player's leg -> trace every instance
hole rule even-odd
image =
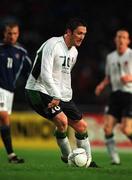
[[[63,103],[62,104],[63,110],[66,115],[67,115],[68,119],[68,123],[75,131],[75,135],[77,146],[78,147],[84,148],[88,156],[89,162],[91,162],[92,158],[91,152],[91,148],[88,136],[87,129],[87,123],[82,119],[82,115],[73,101],[69,101],[71,102]],[[97,167],[96,163],[92,162],[91,165],[91,167]]]
[[[46,118],[52,120],[52,121],[55,125],[56,126],[55,135],[57,142],[58,145],[61,151],[62,155],[62,160],[66,162],[68,162],[68,156],[71,151],[71,149],[69,141],[67,135],[67,129],[68,123],[66,115],[62,112],[62,110],[60,106],[57,106],[53,108],[48,109],[48,103],[51,102],[52,99],[53,98],[45,94],[41,93],[37,91],[27,90],[26,93],[28,101],[31,106],[37,113]]]
[[[85,149],[90,158],[91,158],[91,149],[88,137],[87,130],[87,123],[82,119],[82,115],[73,101],[72,100],[69,102],[61,103],[64,113],[67,115],[68,119],[68,123],[75,131],[75,136],[78,148],[79,147],[81,147]]]
[[[67,131],[68,123],[66,115],[62,112],[60,112],[60,113],[56,115],[53,119],[53,121],[56,126],[55,135],[57,142],[58,145],[60,149],[62,154],[61,158],[66,164],[68,161],[68,155],[70,154],[71,150],[71,148],[69,140],[67,136]]]
[[[10,163],[23,163],[24,161],[25,160],[21,158],[16,155],[13,150],[11,134],[10,122],[9,115],[11,113],[13,98],[13,94],[9,93],[2,89],[0,91],[0,127],[1,137],[7,153],[8,155],[8,159]]]
[[[114,164],[116,165],[120,164],[120,158],[117,150],[115,141],[114,136],[113,130],[116,124],[121,122],[121,119],[123,108],[124,99],[122,95],[122,92],[118,91],[111,93],[109,100],[108,107],[106,107],[105,111],[106,115],[104,117],[104,126],[105,140],[107,149],[111,159],[113,165]]]
[[[78,121],[73,120],[75,121],[69,119],[69,124],[75,131],[75,136],[77,144],[77,147],[84,148],[90,159],[91,158],[92,160],[91,149],[91,148],[88,136],[87,129],[87,123],[82,119]]]
[[[88,157],[87,167],[93,167],[95,168],[100,167],[93,161],[92,160],[91,146],[90,144],[87,131],[87,123],[82,119],[78,121],[73,120],[75,121],[69,119],[69,124],[75,131],[75,135],[77,146],[77,147],[85,149],[86,152]]]
[[[123,117],[122,120],[121,125],[121,129],[124,134],[128,137],[131,142],[132,142],[132,118],[130,117]]]
[[[123,107],[124,105],[123,109],[123,113],[121,121],[121,128],[123,133],[128,137],[131,142],[132,142],[132,94],[130,93],[124,93],[123,96],[124,96]]]
[[[105,142],[107,149],[108,152],[110,156],[112,163],[113,164],[120,164],[120,158],[116,148],[115,142],[114,138],[113,129],[116,124],[116,120],[113,116],[109,115],[105,115],[104,120],[104,126],[105,138]]]

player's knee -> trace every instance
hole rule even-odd
[[[63,132],[67,131],[68,125],[67,120],[66,122],[65,120],[61,122],[60,126],[60,130]]]
[[[132,129],[128,127],[122,127],[121,129],[123,133],[127,136],[130,136],[128,135],[132,134]]]
[[[81,120],[76,129],[77,132],[82,133],[86,132],[87,130],[87,123],[83,120]]]
[[[3,125],[9,125],[10,124],[9,117],[8,113],[6,112],[0,112],[0,124]]]
[[[61,132],[66,132],[68,127],[68,121],[66,116],[62,116],[60,117],[56,117],[54,120],[55,125],[56,125],[58,130]]]
[[[63,119],[64,120],[61,120],[59,125],[58,126],[58,130],[61,132],[66,132],[68,127],[68,125],[67,121]]]
[[[104,130],[105,135],[110,135],[111,134],[113,129],[110,127],[106,126],[105,125]]]

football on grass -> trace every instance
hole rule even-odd
[[[88,155],[86,153],[85,149],[81,148],[77,148],[75,149],[69,154],[68,159],[68,163],[70,166],[83,167],[88,167],[91,161],[88,157]]]

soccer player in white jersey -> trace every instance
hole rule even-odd
[[[103,81],[97,85],[95,92],[97,96],[98,95],[103,91],[106,86],[110,84],[112,88],[112,92],[110,96],[109,101],[108,108],[105,117],[104,131],[105,133],[106,145],[112,161],[112,164],[120,164],[120,158],[116,148],[115,145],[113,130],[116,124],[119,123],[121,124],[121,129],[124,134],[132,141],[132,50],[129,48],[130,40],[129,34],[127,30],[122,29],[117,31],[115,39],[116,49],[116,50],[111,53],[107,55],[106,70],[105,77]]]
[[[87,31],[87,27],[85,22],[82,19],[74,18],[67,23],[66,30],[64,35],[60,37],[53,37],[44,42],[37,52],[34,64],[28,79],[26,86],[26,91],[27,97],[31,106],[37,113],[50,120],[55,124],[56,128],[55,134],[57,142],[62,154],[61,158],[66,164],[68,161],[68,156],[71,151],[71,147],[67,135],[67,129],[69,124],[75,131],[77,146],[85,149],[90,159],[92,160],[91,150],[87,132],[87,124],[82,117],[82,115],[74,103],[72,99],[71,76],[71,72],[73,67],[76,62],[78,52],[76,47],[80,46],[85,36]],[[95,162],[91,161],[90,167],[97,167]]]

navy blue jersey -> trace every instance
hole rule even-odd
[[[31,68],[31,61],[29,57],[28,56],[27,52],[24,48],[19,45],[9,45],[2,43],[0,43],[0,87],[4,89],[8,90],[12,92],[14,92],[16,81],[19,76],[20,73],[22,72],[27,74],[30,72]]]

